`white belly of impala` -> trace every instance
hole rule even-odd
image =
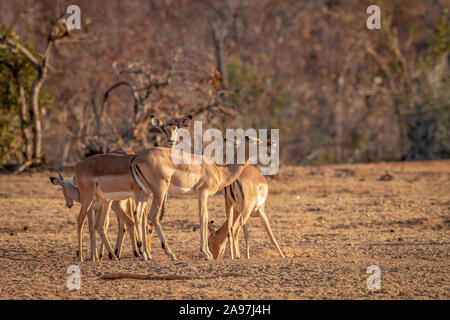
[[[171,184],[169,187],[169,193],[182,194],[191,193],[194,191],[190,188],[181,187]]]
[[[97,188],[97,192],[99,196],[105,199],[110,200],[118,201],[127,199],[135,196],[134,195],[132,192],[103,192],[102,190],[98,189]]]

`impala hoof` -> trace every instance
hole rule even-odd
[[[147,255],[143,254],[141,258],[142,261],[146,261],[151,260],[151,256],[149,255]]]
[[[134,251],[134,255],[135,257],[139,257],[139,255],[137,251],[135,249]]]
[[[79,250],[76,250],[76,256],[77,258],[81,255],[80,254]]]
[[[142,247],[142,241],[137,241],[137,245],[139,249],[140,248]]]
[[[208,260],[214,260],[214,259],[211,253],[206,253],[202,251],[201,251],[203,254],[205,259]]]
[[[116,248],[114,252],[117,257],[118,255],[118,248]]]
[[[113,258],[113,257],[112,253],[109,253],[109,259],[112,260]]]
[[[165,245],[162,241],[161,244],[162,249],[166,250],[165,249]]]

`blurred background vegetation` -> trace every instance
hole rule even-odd
[[[150,146],[164,144],[158,131],[150,129],[146,115],[153,112],[168,120],[192,113],[197,120],[204,120],[203,128],[280,128],[280,161],[285,164],[318,164],[329,163],[440,159],[450,157],[450,82],[449,77],[450,45],[449,0],[392,0],[388,1],[330,0],[294,0],[168,1],[106,1],[20,0],[0,3],[0,165],[15,172],[43,164],[56,168],[72,165],[87,155],[124,146],[136,152]],[[66,30],[61,15],[71,3],[81,7],[81,30]],[[371,3],[381,6],[382,30],[368,30],[366,9]]]

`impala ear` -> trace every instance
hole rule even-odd
[[[159,127],[162,126],[162,122],[159,118],[154,115],[150,115],[150,120],[151,124],[155,127]]]
[[[50,179],[51,183],[55,185],[59,185],[60,184],[58,178],[54,177],[50,177]]]
[[[191,119],[192,121],[192,117],[193,116],[189,115],[183,118],[179,121],[178,126],[180,128],[184,127],[188,127],[190,123]]]

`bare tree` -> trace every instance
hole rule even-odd
[[[39,96],[42,86],[47,78],[50,67],[50,57],[53,46],[60,40],[69,36],[70,32],[65,19],[65,13],[61,17],[54,22],[48,36],[44,51],[41,53],[34,54],[24,46],[19,38],[12,29],[8,32],[0,36],[0,49],[9,51],[14,54],[14,59],[10,61],[6,60],[0,60],[0,62],[8,67],[12,73],[19,89],[21,108],[20,114],[22,133],[26,145],[26,162],[16,170],[19,172],[31,165],[38,165],[46,161],[42,155],[42,129],[40,115]],[[37,72],[32,84],[27,105],[22,80],[19,73],[22,66],[18,63],[20,54],[30,62]],[[27,129],[25,124],[31,120],[31,130]]]

